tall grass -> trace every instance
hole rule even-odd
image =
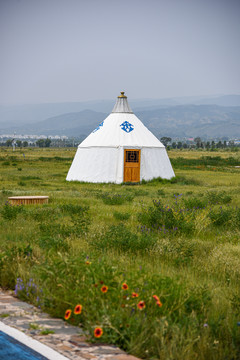
[[[217,153],[214,160],[204,159],[206,167],[193,169],[193,164],[202,154],[191,152],[182,154],[181,166],[175,165],[176,178],[171,181],[158,179],[135,186],[128,185],[67,183],[65,177],[75,150],[63,149],[24,149],[25,159],[20,151],[13,153],[8,149],[1,149],[0,160],[1,176],[0,210],[0,286],[14,291],[17,296],[36,305],[53,316],[67,319],[70,323],[85,329],[89,340],[115,344],[134,355],[147,359],[240,359],[240,292],[239,288],[240,272],[240,208],[239,175],[236,169],[229,171],[228,154]],[[50,195],[50,204],[14,207],[5,202],[10,195]],[[93,335],[96,328],[101,328],[103,332],[99,339]],[[217,175],[212,164],[219,167]],[[179,157],[175,150],[173,157]]]

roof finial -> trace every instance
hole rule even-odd
[[[124,95],[124,92],[121,92],[121,95],[117,97],[120,98],[126,98],[128,97]]]

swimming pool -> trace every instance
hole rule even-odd
[[[62,355],[45,345],[35,340],[18,330],[14,328],[8,326],[2,322],[0,322],[0,359],[3,360],[70,360]]]
[[[47,358],[36,352],[35,351],[16,340],[12,337],[0,331],[0,359],[17,360],[15,359],[22,360],[47,360]]]

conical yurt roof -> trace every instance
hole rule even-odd
[[[122,146],[137,147],[160,147],[164,148],[164,146],[143,124],[133,113],[128,103],[127,97],[122,91],[120,96],[118,96],[117,101],[111,113],[79,146],[80,148],[97,147],[118,147]]]

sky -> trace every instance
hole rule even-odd
[[[240,0],[0,0],[0,104],[21,104],[63,102],[75,102],[102,99],[115,99],[120,91],[125,91],[129,98],[135,99],[180,97],[225,94],[240,94]]]

